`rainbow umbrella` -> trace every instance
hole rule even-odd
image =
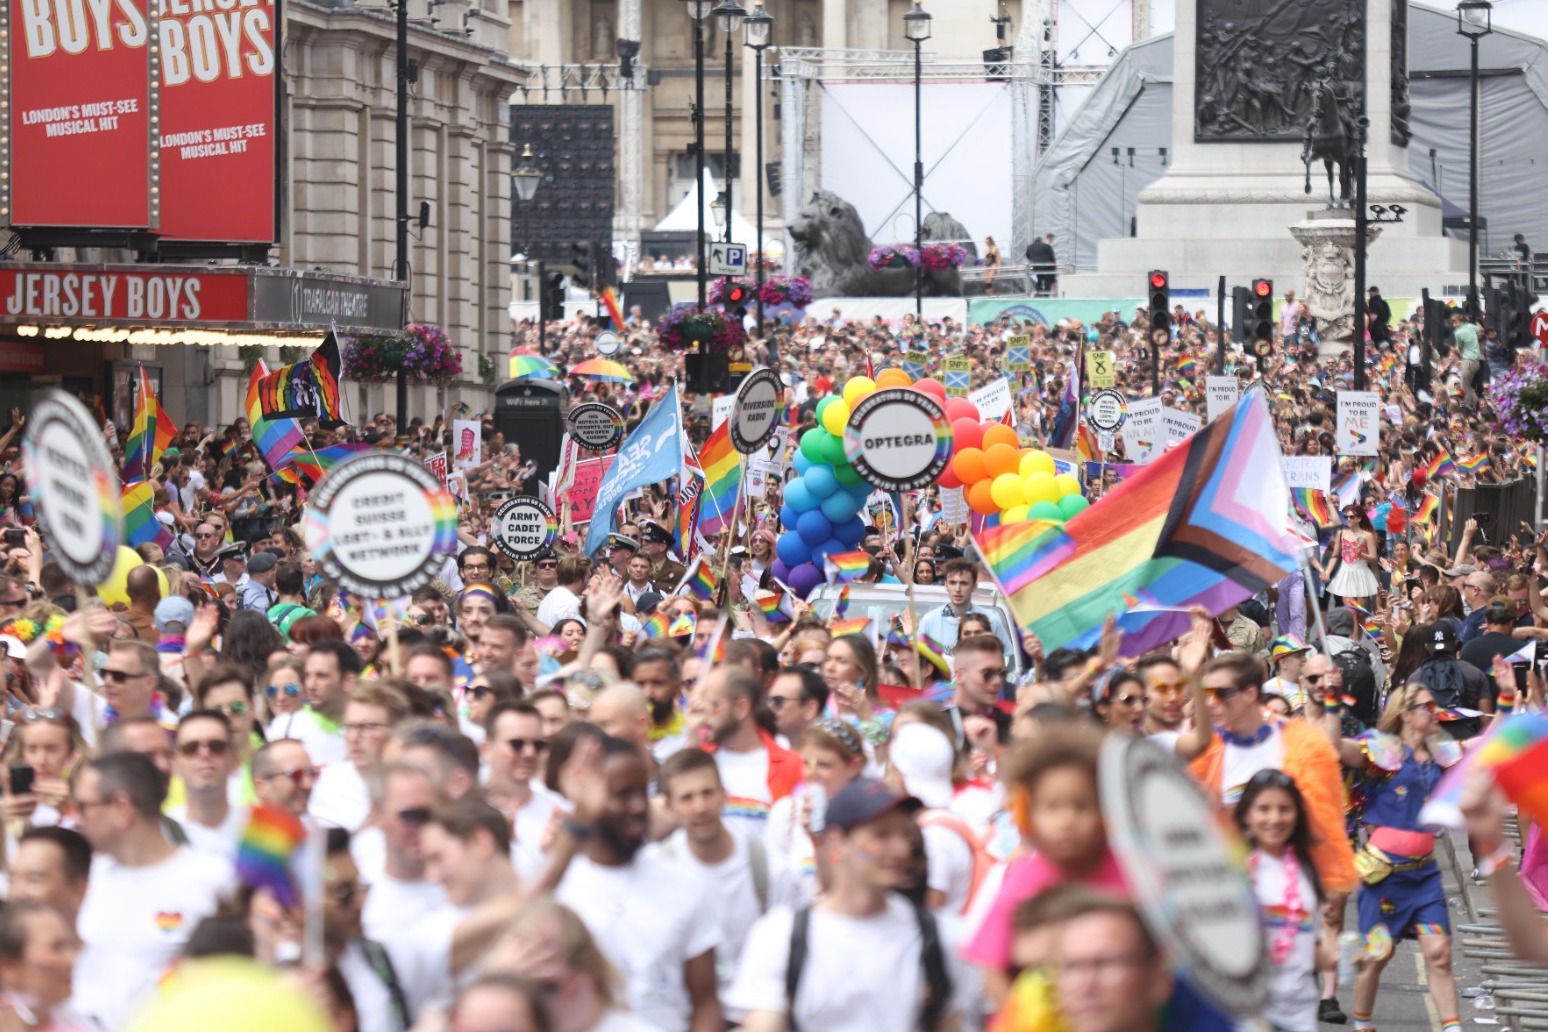
[[[530,350],[519,350],[511,353],[509,360],[509,375],[511,379],[524,378],[559,379],[559,371],[556,365],[548,359]]]
[[[597,358],[584,361],[569,368],[568,375],[581,377],[600,381],[629,384],[634,383],[634,377],[625,366],[617,362],[606,359]]]

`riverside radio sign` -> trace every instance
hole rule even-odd
[[[0,147],[8,176],[0,185],[0,221],[17,227],[145,230],[169,240],[267,244],[277,239],[279,52],[280,7],[277,0],[0,0],[5,39],[0,51]]]

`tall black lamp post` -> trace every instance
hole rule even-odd
[[[705,218],[706,199],[703,186],[705,167],[704,101],[705,87],[704,60],[704,20],[713,8],[713,0],[685,0],[687,10],[694,24],[695,90],[695,104],[693,110],[697,208],[696,265],[698,307],[703,310],[707,303],[707,268]]]
[[[757,302],[757,332],[761,339],[764,333],[764,314],[761,292],[765,278],[763,255],[764,214],[763,209],[764,182],[763,141],[763,53],[771,44],[774,19],[765,9],[764,0],[756,0],[754,7],[745,19],[746,45],[755,53],[755,126],[756,240],[754,257],[756,282],[759,295]]]
[[[724,104],[725,138],[724,168],[726,212],[724,231],[724,241],[730,243],[734,240],[731,213],[733,209],[733,187],[732,160],[734,148],[733,67],[734,37],[740,31],[747,16],[746,10],[735,0],[721,0],[712,13],[717,19],[725,38],[725,85]]]
[[[915,237],[916,251],[922,252],[922,186],[924,178],[922,156],[922,45],[931,35],[931,16],[921,8],[921,0],[914,0],[912,9],[903,16],[905,37],[914,45],[915,152],[914,173],[914,194],[916,214]],[[921,252],[915,271],[916,317],[922,323],[923,265]]]
[[[411,302],[412,284],[409,267],[409,138],[408,113],[410,84],[417,80],[417,66],[408,59],[408,0],[397,0],[396,15],[396,51],[395,186],[396,197],[395,278],[405,286]],[[398,436],[406,435],[408,422],[408,376],[406,368],[400,367],[396,375],[396,419]]]
[[[512,170],[511,177],[518,202],[524,206],[532,201],[542,179],[542,173],[535,165],[530,144],[525,144],[518,166]],[[543,260],[539,258],[536,262],[539,306],[538,315],[540,351],[546,353],[546,321],[544,314],[546,306],[544,297],[547,287]],[[528,262],[528,272],[530,281],[531,254],[533,250],[533,240],[524,241]]]
[[[1457,8],[1458,33],[1468,38],[1471,44],[1470,87],[1470,160],[1468,306],[1470,316],[1476,320],[1480,313],[1478,285],[1479,163],[1479,43],[1482,38],[1492,33],[1492,5],[1490,0],[1461,0]]]

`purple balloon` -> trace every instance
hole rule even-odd
[[[774,577],[784,582],[788,583],[791,570],[783,561],[776,558],[771,565],[771,570]]]
[[[790,570],[786,582],[804,601],[812,591],[824,582],[824,578],[822,570],[812,563],[804,563]]]

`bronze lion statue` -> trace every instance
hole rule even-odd
[[[794,273],[809,278],[814,297],[909,296],[915,288],[913,268],[873,270],[867,260],[875,245],[868,237],[853,205],[828,191],[816,191],[788,228],[793,241]],[[961,277],[957,268],[924,271],[924,294],[957,297],[962,295]],[[924,240],[949,239],[958,242],[956,234],[966,230],[947,214],[933,214],[924,220]]]

